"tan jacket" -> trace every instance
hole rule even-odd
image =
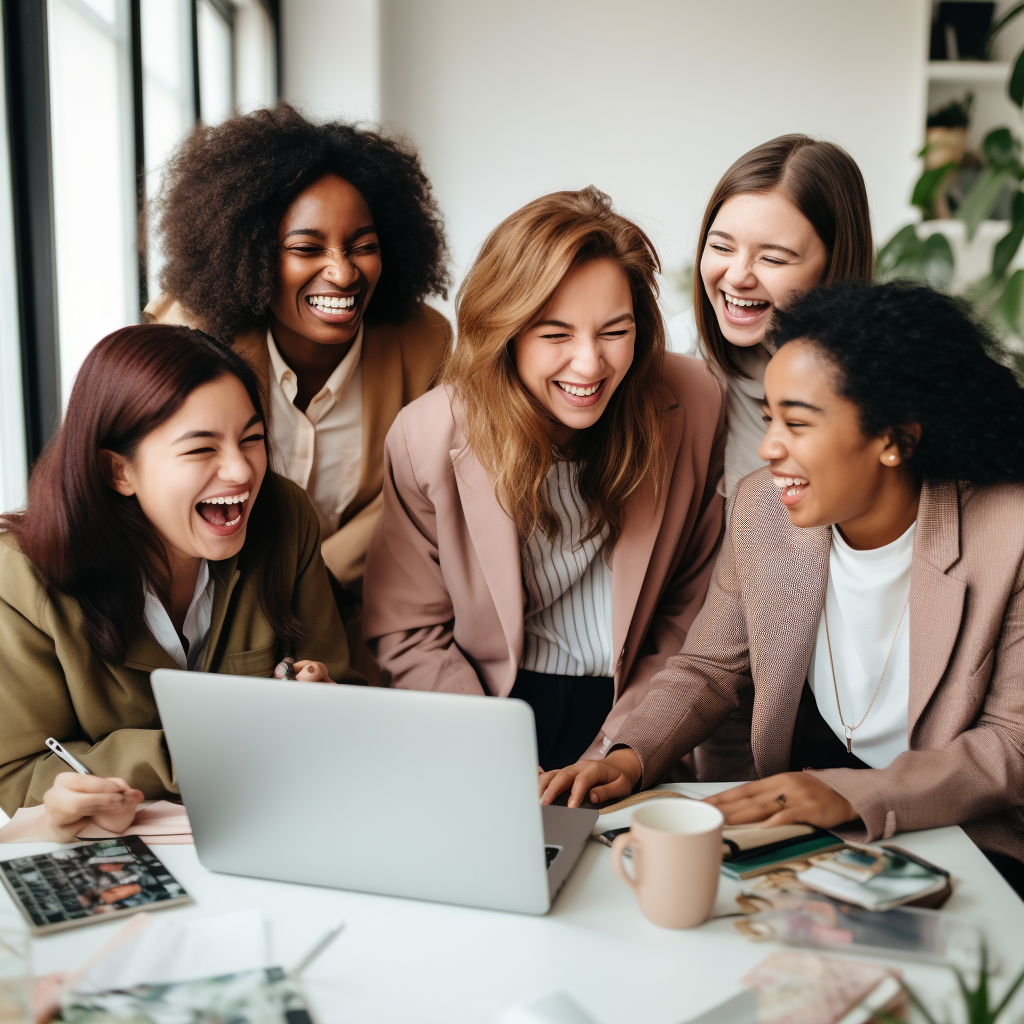
[[[523,648],[525,603],[520,546],[514,524],[496,500],[492,480],[467,444],[452,409],[448,391],[439,387],[402,411],[387,437],[383,517],[370,543],[364,591],[364,634],[392,686],[507,696],[514,684]],[[614,651],[618,654],[614,705],[602,730],[611,737],[624,717],[645,696],[649,681],[678,650],[705,597],[722,532],[723,502],[715,490],[722,471],[725,438],[723,397],[720,386],[702,361],[672,354],[666,359],[665,378],[673,399],[663,415],[669,472],[657,504],[648,485],[632,498],[623,534],[611,554]]]
[[[1024,485],[989,486],[925,484],[921,496],[911,564],[908,749],[884,769],[828,769],[817,774],[854,806],[865,826],[848,834],[870,842],[897,832],[961,824],[980,846],[1024,860]],[[653,785],[680,756],[712,736],[698,751],[698,775],[703,780],[751,779],[788,771],[795,718],[815,642],[827,587],[831,533],[829,528],[794,528],[766,469],[742,479],[734,494],[727,535],[704,607],[678,656],[669,659],[643,703],[625,720],[614,741],[632,747],[643,764],[643,786]]]
[[[453,332],[445,316],[423,303],[417,312],[401,325],[382,324],[365,328],[362,351],[363,448],[361,474],[357,493],[341,516],[339,530],[323,542],[322,555],[333,576],[347,589],[359,595],[368,543],[380,514],[383,479],[384,439],[400,409],[427,391],[449,349]],[[255,370],[266,396],[271,373],[265,327],[238,336],[233,346]],[[147,305],[145,315],[154,322],[202,326],[172,296],[160,295]]]
[[[85,640],[82,611],[74,599],[44,586],[11,533],[0,533],[0,806],[10,815],[20,806],[38,805],[57,774],[68,768],[44,747],[47,736],[55,737],[97,775],[121,777],[153,799],[178,792],[149,681],[151,670],[178,666],[146,628],[131,643],[123,666],[104,662]],[[325,661],[334,681],[361,682],[349,666],[348,646],[319,551],[319,523],[302,490],[286,480],[281,481],[285,502],[279,537],[285,549],[286,588],[293,593],[292,608],[309,638],[296,645],[296,657]],[[269,677],[280,655],[277,637],[260,609],[257,570],[244,549],[235,558],[209,564],[215,585],[211,627],[199,670]]]

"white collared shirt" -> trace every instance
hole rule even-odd
[[[297,388],[297,374],[284,362],[268,327],[267,340],[272,373],[270,383],[270,428],[277,450],[272,468],[304,489],[312,502],[319,518],[322,540],[337,532],[341,514],[357,494],[361,474],[363,434],[361,348],[363,329],[361,324],[350,349],[304,412],[294,405]]]
[[[165,607],[158,597],[147,587],[145,591],[144,620],[157,641],[181,669],[194,670],[205,648],[211,625],[214,593],[214,582],[210,575],[207,560],[202,559],[194,593],[181,630],[189,644],[187,653]]]

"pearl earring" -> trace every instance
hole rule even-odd
[[[887,459],[890,463],[894,463],[896,460],[897,456],[894,454],[888,454]]]

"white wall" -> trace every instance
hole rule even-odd
[[[377,121],[380,116],[380,45],[378,0],[285,0],[281,3],[282,97],[318,117]]]
[[[689,0],[518,0],[514,5],[465,0],[380,0],[380,116],[417,142],[444,212],[459,276],[492,226],[518,206],[545,192],[593,183],[609,193],[621,211],[636,217],[650,230],[670,271],[690,260],[707,195],[728,165],[751,146],[784,132],[801,131],[838,141],[859,161],[866,178],[879,242],[913,216],[908,203],[923,133],[929,0],[733,0],[729,4]],[[314,67],[315,35],[328,17],[359,6],[348,0],[285,0],[285,79],[287,96],[327,111],[346,110],[346,74],[337,65]],[[302,35],[302,68],[291,66],[298,47],[288,33]]]

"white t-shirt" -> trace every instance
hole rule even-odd
[[[147,587],[145,592],[144,619],[156,640],[182,670],[194,670],[204,650],[211,625],[214,593],[214,582],[209,572],[207,559],[202,559],[193,596],[184,621],[182,632],[188,642],[187,654],[167,611],[157,596]]]
[[[837,527],[833,526],[829,566],[830,572],[826,600],[835,676],[843,717],[848,725],[856,725],[865,715],[892,645],[892,654],[875,702],[862,725],[852,735],[852,753],[873,768],[885,768],[908,747],[909,656],[910,618],[914,608],[908,607],[893,645],[893,639],[901,612],[909,594],[915,523],[896,541],[877,549],[855,550],[846,543]],[[822,717],[845,746],[846,735],[837,710],[823,612],[807,678]]]
[[[297,376],[282,357],[268,328],[267,339],[271,365],[270,396],[270,429],[277,448],[273,469],[305,489],[318,515],[323,540],[337,532],[341,514],[357,494],[362,468],[363,425],[362,421],[361,346],[363,330],[361,326],[349,351],[304,412],[293,404],[297,391]]]
[[[527,600],[524,623],[524,647],[519,667],[537,672],[568,676],[613,677],[616,669],[612,648],[612,613],[611,570],[602,552],[607,530],[584,542],[585,512],[575,484],[575,465],[563,461],[554,463],[546,479],[549,498],[561,522],[562,533],[554,542],[538,528],[523,551],[523,574]]]

